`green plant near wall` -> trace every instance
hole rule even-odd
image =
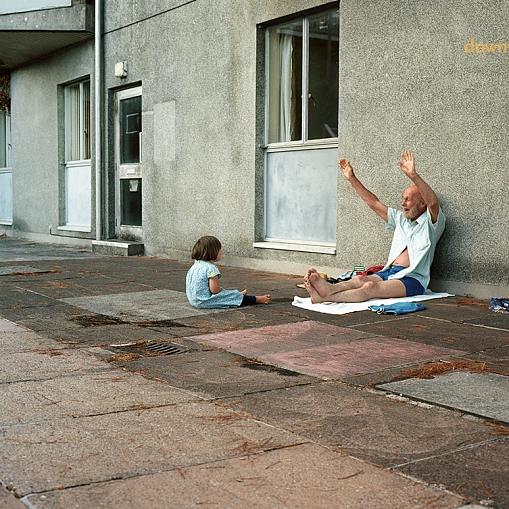
[[[0,111],[4,111],[9,112],[10,108],[10,73],[0,73]]]

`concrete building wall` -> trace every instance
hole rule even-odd
[[[108,2],[106,6],[105,67],[106,88],[112,93],[117,89],[141,83],[143,87],[143,131],[144,241],[147,252],[170,252],[174,255],[188,257],[193,244],[201,235],[212,234],[220,238],[229,256],[275,258],[285,254],[257,252],[254,247],[256,221],[261,224],[263,209],[256,209],[255,198],[263,173],[260,145],[264,142],[256,130],[262,120],[263,104],[257,104],[257,85],[263,82],[263,66],[259,66],[262,33],[256,28],[259,23],[302,11],[328,2],[307,1],[251,3],[223,0],[215,2],[181,2],[164,11],[165,2],[152,3],[142,12],[124,2]],[[127,61],[129,69],[127,79],[115,78],[113,70],[115,62]],[[109,167],[112,175],[112,145],[110,136]],[[158,34],[148,39],[145,34]],[[161,12],[156,16],[151,16],[151,12]]]
[[[506,219],[509,209],[505,183],[508,175],[509,147],[506,141],[509,122],[509,66],[508,53],[466,52],[465,45],[472,42],[486,44],[509,43],[509,3],[501,1],[486,2],[457,0],[416,2],[400,0],[344,0],[341,5],[340,151],[358,168],[360,177],[384,202],[399,205],[401,192],[408,183],[395,162],[402,150],[408,148],[415,152],[417,169],[437,192],[447,217],[446,231],[439,244],[432,273],[435,279],[475,284],[470,290],[461,285],[448,285],[455,291],[497,295],[497,290],[482,285],[508,286],[507,255],[509,244]],[[383,260],[391,237],[381,231],[379,223],[350,192],[345,182],[340,181],[338,191],[338,263],[362,258],[362,253],[372,253],[371,263]]]
[[[90,78],[93,71],[93,43],[85,43],[55,54],[51,57],[13,71],[11,77],[11,110],[13,174],[13,224],[14,234],[33,234],[49,236],[48,240],[58,240],[58,236],[86,236],[83,232],[77,233],[58,231],[58,226],[62,224],[65,185],[63,143],[64,128],[63,123],[64,110],[62,86],[78,79]]]
[[[114,235],[114,172],[113,99],[116,91],[140,84],[143,88],[143,229],[146,252],[186,259],[195,240],[203,234],[215,235],[223,241],[226,263],[298,273],[310,264],[327,269],[334,275],[357,264],[384,264],[392,237],[378,217],[367,208],[340,174],[337,186],[337,250],[336,255],[254,248],[252,243],[263,240],[263,31],[259,25],[329,3],[315,0],[246,2],[218,0],[128,2],[112,0],[106,2],[104,35],[105,151],[108,234]],[[508,120],[509,61],[506,52],[465,51],[465,44],[509,44],[509,5],[502,1],[457,0],[416,2],[404,0],[343,0],[340,6],[339,155],[350,159],[361,180],[387,204],[398,209],[402,192],[409,182],[396,164],[403,149],[413,150],[420,175],[436,190],[449,222],[437,251],[432,288],[484,296],[502,294],[509,289],[506,256],[509,245],[506,221],[509,205],[506,195],[508,148],[505,142]],[[43,233],[58,222],[58,119],[57,85],[93,72],[93,47],[88,43],[13,73],[13,139],[23,139],[14,152],[14,227],[21,231]],[[114,67],[116,62],[128,62],[127,78],[115,78]],[[29,204],[43,193],[45,199],[39,211]]]

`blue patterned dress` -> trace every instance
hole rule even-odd
[[[220,272],[217,266],[207,261],[199,260],[195,260],[194,264],[189,270],[186,277],[186,291],[187,297],[191,305],[198,308],[206,309],[239,307],[242,302],[244,296],[239,290],[228,290],[222,289],[218,294],[212,294],[209,285],[209,280],[217,275],[221,276]]]

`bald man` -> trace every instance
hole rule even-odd
[[[402,171],[414,183],[403,192],[402,210],[396,210],[385,205],[358,180],[349,161],[340,158],[339,165],[344,175],[365,203],[386,222],[386,227],[395,230],[388,261],[383,270],[373,275],[365,276],[357,276],[348,281],[331,284],[321,278],[314,268],[309,269],[304,279],[306,288],[313,303],[326,302],[362,302],[375,298],[390,298],[412,296],[423,294],[428,286],[430,278],[430,269],[434,256],[436,245],[445,228],[445,218],[435,193],[416,171],[414,156],[411,151],[404,151],[398,163]]]

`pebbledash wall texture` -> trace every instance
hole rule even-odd
[[[499,48],[509,41],[509,3],[503,1],[445,0],[411,2],[407,0],[279,1],[217,0],[131,2],[126,0],[105,1],[102,46],[103,153],[101,170],[104,238],[129,237],[130,233],[119,228],[118,94],[137,87],[141,95],[142,153],[137,175],[143,186],[129,184],[129,192],[140,192],[142,225],[134,227],[148,254],[188,260],[196,238],[209,233],[223,241],[223,263],[298,274],[313,265],[335,276],[355,265],[385,264],[392,236],[380,219],[360,200],[339,171],[328,170],[322,181],[321,167],[342,156],[350,160],[362,182],[387,205],[399,208],[403,191],[410,183],[396,164],[405,148],[414,151],[418,173],[435,189],[447,218],[446,230],[438,246],[432,273],[431,289],[481,297],[505,296],[509,291],[507,216],[509,205],[505,190],[509,174],[509,147],[507,141],[509,82],[509,56]],[[0,225],[0,233],[28,238],[90,245],[96,235],[95,212],[94,43],[91,39],[11,70],[13,211],[12,225]],[[324,28],[323,49],[336,74],[327,78],[337,83],[337,128],[327,119],[328,133],[323,140],[307,145],[309,160],[298,159],[299,142],[271,145],[265,134],[271,109],[267,106],[268,32],[275,27],[286,27],[318,16],[317,29]],[[91,84],[90,228],[65,228],[67,190],[65,176],[65,87],[88,78]],[[285,169],[290,172],[295,159],[295,178],[305,182],[276,214],[268,205],[277,182],[267,174],[274,154],[288,154]],[[294,215],[310,238],[268,238],[268,222],[273,221],[285,231],[296,231],[285,215]],[[322,208],[332,210],[334,239],[314,236],[309,225],[318,224]],[[339,29],[331,36],[319,15],[339,10]],[[311,115],[321,107],[310,86],[304,113]],[[125,76],[115,74],[117,63],[125,63]],[[313,47],[307,72],[313,80]],[[339,61],[334,64],[334,43],[339,45]],[[304,89],[295,91],[299,105]],[[486,50],[491,41],[498,51]],[[284,196],[285,183],[278,190]]]

